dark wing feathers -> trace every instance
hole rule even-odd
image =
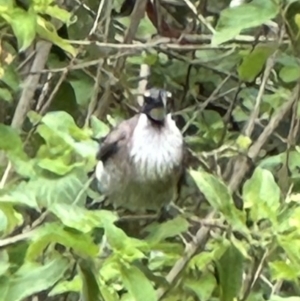
[[[116,127],[103,139],[102,140],[102,144],[100,140],[100,148],[96,156],[96,159],[103,162],[103,163],[113,156],[117,154],[122,146],[129,142],[131,136],[136,125],[138,119],[138,115],[122,122]]]

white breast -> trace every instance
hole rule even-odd
[[[181,162],[183,154],[182,145],[183,147],[183,138],[180,131],[169,113],[166,118],[164,126],[158,129],[153,127],[145,114],[141,114],[133,134],[131,142],[131,147],[130,156],[137,172],[139,177],[143,179],[155,179],[159,177],[163,177],[172,172],[174,167],[178,166]]]

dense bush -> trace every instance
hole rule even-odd
[[[159,0],[155,6],[149,1],[91,0],[68,0],[55,2],[51,0],[0,0],[0,123],[0,233],[0,300],[9,301],[34,300],[120,300],[167,301],[187,300],[253,301],[267,299],[273,301],[300,301],[300,253],[299,112],[300,67],[299,63],[300,27],[300,0],[256,0],[239,5],[238,1]],[[172,111],[189,147],[189,174],[202,193],[188,186],[180,203],[182,213],[173,219],[138,227],[134,237],[115,223],[121,218],[126,224],[135,222],[123,213],[105,209],[90,210],[86,204],[102,198],[91,187],[98,146],[94,138],[102,138],[119,120],[132,116],[138,107],[136,95],[141,90],[147,64],[151,68],[148,85],[166,87],[173,93]]]

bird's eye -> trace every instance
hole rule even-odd
[[[145,97],[144,95],[144,102],[148,104],[152,103],[152,98],[150,97]]]

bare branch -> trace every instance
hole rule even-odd
[[[19,129],[21,128],[29,110],[30,110],[32,99],[33,101],[34,94],[38,85],[41,74],[37,73],[44,69],[52,44],[48,42],[44,41],[38,41],[36,45],[36,54],[30,71],[37,74],[29,75],[26,79],[24,83],[24,88],[22,92],[21,96],[16,108],[11,124],[13,128]]]

